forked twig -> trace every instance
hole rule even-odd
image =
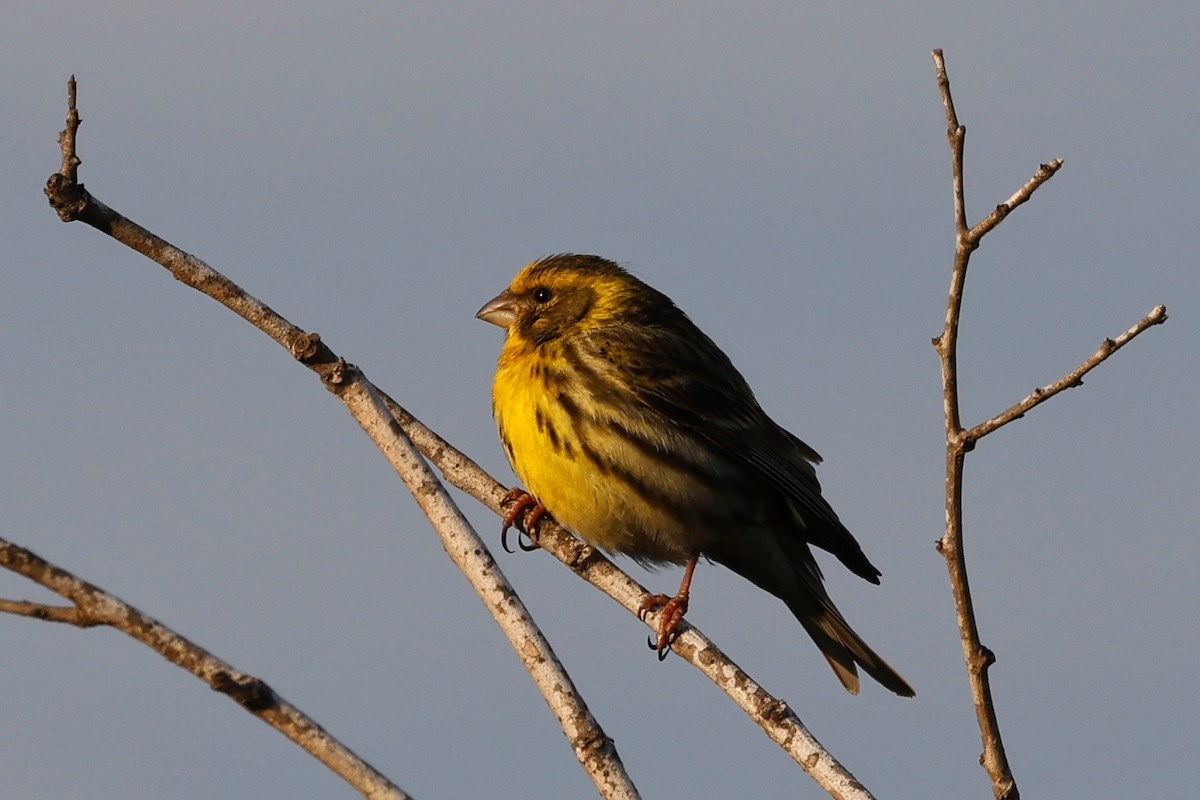
[[[0,539],[0,566],[30,579],[70,601],[73,605],[65,607],[7,600],[0,601],[0,611],[71,624],[80,627],[109,626],[141,642],[181,668],[187,670],[217,691],[224,693],[318,759],[366,797],[376,800],[406,800],[409,796],[297,708],[286,701],[261,679],[241,672],[136,608],[48,562],[26,549]]]
[[[967,430],[962,427],[959,410],[956,347],[966,273],[971,256],[983,238],[1063,166],[1060,158],[1042,165],[1026,184],[974,226],[968,226],[964,198],[963,157],[966,130],[957,119],[941,49],[932,53],[947,120],[947,138],[951,149],[956,242],[944,330],[933,341],[941,362],[946,439],[946,532],[936,545],[946,560],[957,613],[958,626],[983,745],[980,761],[990,777],[995,800],[1018,800],[1019,794],[1003,745],[987,670],[996,658],[980,641],[969,583],[963,545],[962,483],[965,455],[973,449],[978,440],[1024,414],[1065,389],[1082,384],[1082,377],[1143,331],[1167,320],[1165,306],[1159,306],[1117,338],[1105,340],[1100,349],[1071,372],[1034,392],[1005,411]]]

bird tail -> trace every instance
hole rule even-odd
[[[854,695],[859,692],[859,679],[856,665],[862,667],[865,672],[885,687],[900,696],[911,697],[915,695],[915,691],[902,676],[868,646],[862,638],[853,630],[836,609],[826,600],[817,612],[806,602],[803,609],[789,607],[816,644],[847,691]]]
[[[794,536],[777,536],[771,527],[753,527],[744,528],[744,535],[721,542],[721,547],[707,550],[705,554],[782,600],[814,641],[847,691],[856,695],[859,690],[858,666],[887,689],[901,696],[912,697],[916,692],[899,674],[871,649],[849,625],[833,604],[824,587],[820,570],[806,542]]]

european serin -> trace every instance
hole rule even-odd
[[[507,329],[493,385],[493,409],[504,450],[516,474],[534,497],[514,506],[509,523],[529,505],[537,505],[527,522],[547,511],[561,524],[603,551],[627,555],[644,565],[679,564],[687,567],[677,596],[650,598],[643,609],[663,608],[656,648],[663,658],[686,608],[692,573],[700,556],[719,562],[784,601],[817,645],[848,692],[858,693],[857,665],[894,693],[911,697],[915,690],[850,628],[827,594],[810,545],[825,549],[863,579],[878,585],[880,574],[822,496],[814,467],[821,456],[768,417],[729,358],[666,297],[610,261],[591,255],[559,254],[532,263],[519,272],[508,289],[482,307],[476,317]]]

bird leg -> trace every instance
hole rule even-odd
[[[518,546],[526,552],[538,549],[537,536],[537,524],[547,513],[547,509],[531,495],[519,487],[513,487],[501,501],[501,509],[511,504],[504,516],[501,534],[502,547],[507,552],[514,552],[508,547],[507,536],[508,530],[515,525],[519,531],[530,543],[526,544],[518,535]]]
[[[689,558],[677,593],[673,598],[663,594],[650,595],[640,605],[638,613],[639,618],[645,621],[647,614],[656,610],[662,610],[656,640],[652,638],[647,641],[650,649],[656,650],[660,661],[665,660],[668,651],[678,635],[678,628],[688,608],[688,600],[691,580],[698,561],[699,553]]]

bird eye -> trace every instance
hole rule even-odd
[[[539,303],[544,303],[550,300],[552,296],[552,293],[550,289],[545,287],[539,287],[533,291],[533,299]]]

